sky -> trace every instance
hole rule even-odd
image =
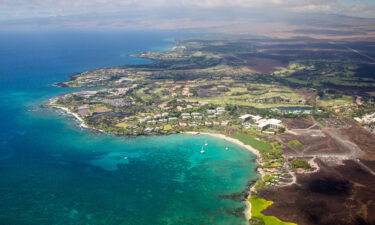
[[[187,21],[194,17],[218,17],[243,16],[245,17],[253,15],[265,18],[269,15],[280,14],[280,15],[301,14],[311,13],[314,14],[332,14],[358,17],[375,18],[375,0],[0,0],[0,25],[5,26],[33,25],[37,24],[41,26],[46,25],[51,26],[59,24],[81,26],[98,26],[110,20],[112,25],[117,23],[128,24],[144,24],[154,20],[172,20],[176,18],[183,19]]]

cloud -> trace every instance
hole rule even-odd
[[[75,18],[82,16],[87,16],[100,18],[115,15],[120,15],[124,18],[135,20],[141,18],[164,18],[183,17],[188,18],[194,16],[210,15],[215,17],[242,16],[246,16],[249,14],[259,14],[290,13],[323,13],[375,18],[375,4],[370,2],[373,0],[0,0],[0,23],[10,21],[33,20],[47,18],[50,20],[56,18],[57,20]],[[197,11],[202,13],[197,15]],[[242,15],[237,13],[242,11]]]

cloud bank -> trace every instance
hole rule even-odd
[[[187,21],[193,17],[203,17],[206,15],[216,18],[235,17],[245,17],[253,15],[265,18],[269,15],[280,14],[288,15],[292,13],[301,14],[301,13],[330,14],[350,16],[375,18],[375,3],[371,0],[0,0],[0,24],[23,24],[31,23],[36,21],[41,24],[46,23],[60,23],[63,21],[78,21],[82,19],[87,21],[89,17],[90,23],[99,23],[104,20],[119,18],[123,21],[142,21],[160,19],[171,19],[184,17]]]

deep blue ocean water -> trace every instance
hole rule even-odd
[[[130,63],[145,63],[145,60],[125,57],[130,53],[151,50],[165,50],[173,45],[173,38],[185,35],[173,32],[139,31],[124,32],[116,31],[97,32],[91,31],[47,31],[29,32],[0,32],[0,218],[0,225],[87,224],[115,225],[202,224],[246,224],[242,214],[244,205],[240,200],[247,185],[256,179],[254,155],[235,145],[216,138],[196,135],[181,135],[129,138],[96,133],[88,130],[81,130],[72,118],[60,112],[38,107],[53,97],[74,90],[52,86],[53,82],[66,80],[68,75],[86,70]],[[201,145],[208,142],[205,154],[200,154]]]

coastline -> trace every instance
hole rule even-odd
[[[251,152],[255,155],[256,155],[256,161],[260,166],[262,163],[262,157],[259,151],[251,146],[247,145],[236,139],[227,136],[222,134],[209,133],[203,132],[184,132],[185,134],[200,135],[205,135],[214,137],[222,139],[240,146]],[[251,211],[252,207],[249,201],[248,200],[251,196],[251,192],[254,191],[254,187],[256,183],[254,183],[250,188],[248,191],[248,194],[244,202],[246,206],[244,213],[246,220],[248,221],[250,220],[252,216]],[[260,175],[261,177],[258,179],[263,179],[264,175],[265,175],[264,171],[260,168],[258,168],[257,171]]]
[[[90,129],[104,133],[105,133],[105,131],[95,128],[89,126],[85,124],[85,121],[76,113],[72,112],[69,108],[61,106],[55,105],[54,106],[56,99],[51,99],[49,103],[46,106],[50,108],[53,108],[61,110],[67,114],[73,116],[73,118],[77,121],[78,121],[80,129],[81,128]]]
[[[189,132],[184,132],[181,134],[201,135],[205,135],[214,137],[219,138],[224,140],[235,144],[249,151],[255,155],[256,155],[256,161],[260,166],[262,163],[262,156],[258,150],[249,145],[247,145],[240,141],[236,139],[222,134],[214,133],[199,132],[187,131]],[[95,128],[90,127],[86,125],[84,121],[78,114],[73,112],[68,108],[61,106],[53,105],[55,100],[53,98],[47,106],[52,108],[59,109],[72,116],[79,122],[79,128],[92,129],[103,133],[107,133],[105,131]],[[244,201],[246,207],[244,211],[245,218],[248,222],[250,220],[252,216],[251,211],[252,207],[249,201],[248,200],[251,196],[251,192],[254,191],[255,182],[254,184],[249,187],[248,193]],[[265,175],[264,171],[260,168],[257,168],[257,172],[261,175],[259,179],[263,179],[264,175]]]
[[[210,136],[215,137],[226,140],[226,141],[231,142],[244,148],[251,152],[257,156],[257,162],[261,157],[261,155],[259,151],[251,146],[247,145],[240,141],[234,138],[232,138],[222,134],[213,133],[199,132],[184,132],[185,134],[202,135],[206,135]]]
[[[50,106],[50,107],[63,110],[66,113],[73,116],[75,119],[79,121],[79,126],[82,128],[92,129],[89,127],[85,124],[83,119],[79,117],[79,115],[73,112],[69,109],[65,107],[59,106]]]

